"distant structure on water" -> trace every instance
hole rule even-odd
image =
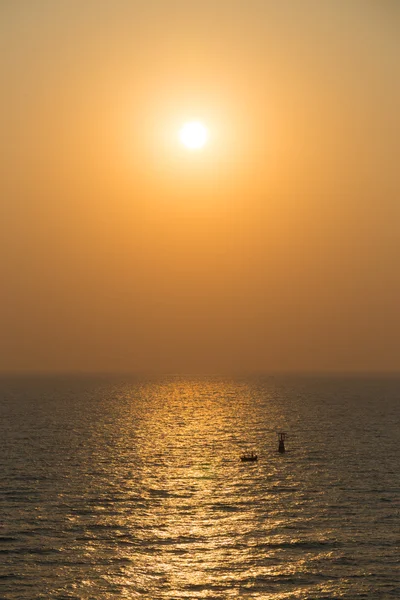
[[[287,435],[287,433],[285,432],[279,432],[278,434],[279,444],[278,449],[279,453],[285,453],[286,449],[285,448],[285,442]]]

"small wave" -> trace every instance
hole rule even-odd
[[[268,493],[273,494],[278,494],[284,492],[295,492],[300,491],[298,487],[286,486],[275,486],[268,490]]]
[[[161,489],[151,488],[147,490],[148,494],[152,497],[163,498],[167,498],[171,495],[170,494],[168,491]]]
[[[237,505],[232,505],[221,503],[217,503],[210,506],[211,510],[215,511],[228,512],[237,512],[241,510],[241,507]]]
[[[323,548],[336,548],[341,546],[340,542],[334,541],[330,541],[318,540],[314,541],[298,540],[293,541],[269,542],[264,542],[255,546],[259,549],[275,548],[280,549],[295,549],[297,548],[313,550]]]
[[[49,555],[62,552],[62,550],[58,548],[53,548],[31,547],[27,546],[22,548],[11,548],[8,550],[0,550],[0,554],[23,555]]]

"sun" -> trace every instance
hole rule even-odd
[[[204,124],[198,121],[192,121],[184,124],[180,130],[179,135],[180,140],[185,147],[191,150],[197,150],[203,148],[206,143],[208,139],[208,131]]]

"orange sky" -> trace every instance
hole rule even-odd
[[[385,371],[400,370],[400,231],[400,176],[397,168],[400,148],[400,10],[397,2],[358,0],[350,2],[232,0],[208,1],[34,1],[22,0],[0,4],[1,197],[0,244],[1,302],[0,371],[121,370],[203,371],[348,370]],[[176,142],[179,125],[193,118],[202,118],[210,129],[210,143],[199,153],[190,153]]]

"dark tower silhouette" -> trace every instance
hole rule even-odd
[[[279,432],[278,435],[279,440],[279,444],[278,449],[279,453],[285,453],[285,443],[286,435],[288,435],[284,432]]]

